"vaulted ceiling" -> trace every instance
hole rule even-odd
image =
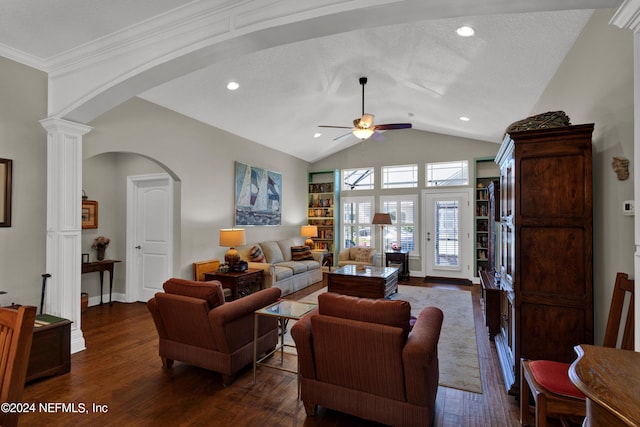
[[[308,31],[309,35],[272,43],[205,64],[198,69],[138,93],[131,94],[219,128],[310,162],[316,161],[359,142],[354,136],[332,140],[346,133],[344,129],[317,128],[320,124],[348,126],[361,114],[361,89],[357,78],[367,76],[365,111],[375,115],[376,123],[411,122],[416,129],[499,143],[505,126],[527,116],[573,44],[595,8],[617,8],[620,0],[488,1],[481,7],[473,0],[432,1],[414,14],[415,1],[314,1],[337,9],[319,31],[304,25],[287,27],[287,31]],[[69,53],[80,48],[90,49],[122,33],[160,18],[169,20],[186,8],[202,5],[220,10],[231,6],[285,8],[291,1],[251,1],[237,2],[206,0],[189,2],[177,0],[60,0],[45,2],[34,0],[7,0],[0,3],[0,55],[47,71],[61,64]],[[364,3],[360,15],[340,11],[339,7],[349,3]],[[475,28],[475,37],[460,37],[454,31],[463,24]],[[229,91],[225,85],[232,80],[240,84],[239,90]],[[300,13],[299,22],[304,24],[306,16]],[[359,16],[364,20],[351,26]]]

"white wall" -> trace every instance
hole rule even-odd
[[[594,180],[593,184],[594,204],[594,296],[595,342],[601,344],[606,324],[616,272],[625,272],[633,276],[634,268],[634,218],[622,215],[622,202],[633,198],[634,166],[632,162],[634,154],[633,139],[633,32],[608,25],[614,10],[601,10],[595,12],[535,107],[533,113],[556,110],[563,110],[568,114],[573,124],[595,123],[593,143]],[[619,182],[611,166],[612,157],[626,157],[630,162],[630,179]]]
[[[86,160],[83,175],[91,174],[89,159],[102,153],[132,153],[142,155],[152,159],[173,175],[180,185],[180,224],[181,238],[176,243],[178,258],[174,275],[186,278],[192,277],[192,262],[212,258],[223,258],[226,248],[218,247],[218,229],[234,226],[234,162],[237,161],[283,173],[282,226],[264,227],[246,227],[247,243],[298,235],[300,226],[306,219],[307,162],[211,127],[135,97],[90,123],[95,129],[84,137],[83,155]],[[117,177],[110,181],[118,186],[117,200],[113,203],[124,211],[124,179],[126,174],[148,173],[143,165],[138,172],[134,163],[124,168],[109,167]],[[112,232],[124,243],[124,228]],[[124,247],[117,246],[118,252],[110,253],[124,259]],[[112,164],[129,158],[119,154],[116,160],[106,160]],[[124,218],[118,217],[119,226],[124,227]],[[90,240],[83,240],[83,249],[89,244]],[[119,215],[115,211],[107,215]],[[101,209],[101,217],[106,214]]]
[[[0,305],[7,305],[13,302],[25,305],[40,305],[41,274],[46,273],[45,251],[46,239],[46,169],[47,143],[46,132],[38,122],[46,117],[47,97],[47,78],[44,73],[0,57],[0,158],[13,159],[12,214],[12,227],[0,227],[0,290],[7,291],[7,295],[0,295]]]

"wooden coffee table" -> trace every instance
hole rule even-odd
[[[379,299],[387,297],[398,289],[398,269],[393,267],[366,267],[365,270],[358,271],[355,265],[347,265],[328,273],[328,291],[358,297]]]

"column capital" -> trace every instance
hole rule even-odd
[[[77,135],[81,136],[91,131],[93,128],[87,125],[75,122],[70,121],[56,117],[50,117],[39,121],[40,123],[48,132],[58,132]]]

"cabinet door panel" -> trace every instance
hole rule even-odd
[[[537,359],[547,359],[560,361],[568,363],[575,359],[574,346],[583,342],[585,334],[585,311],[580,308],[573,308],[523,303],[520,306],[520,328],[519,332],[522,358]]]
[[[545,158],[535,157],[522,159],[520,163],[520,180],[528,184],[520,186],[520,217],[544,218],[563,217],[581,217],[585,215],[585,211],[589,208],[585,202],[586,193],[585,184],[585,157],[580,155]]]
[[[578,260],[584,260],[586,256],[590,254],[589,248],[591,244],[582,228],[576,228],[522,227],[520,233],[522,243],[521,245],[519,265],[520,271],[520,290],[524,292],[560,295],[572,295],[580,298],[585,295],[590,278],[591,271],[586,271],[588,265]]]

